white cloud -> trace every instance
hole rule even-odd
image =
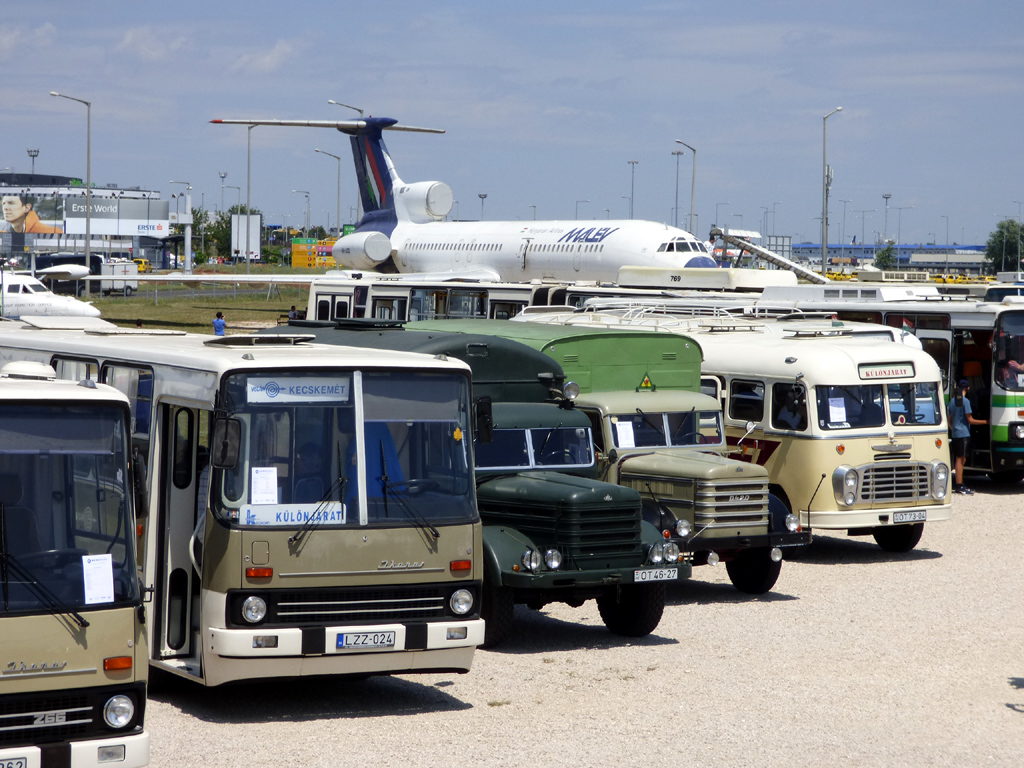
[[[270,50],[256,52],[242,55],[231,68],[233,72],[244,73],[257,73],[264,74],[276,71],[287,61],[291,59],[294,49],[293,43],[280,39]]]
[[[166,59],[184,48],[187,42],[184,37],[169,38],[159,34],[150,26],[127,29],[120,42],[116,47],[116,51],[128,54],[147,61],[157,61]]]

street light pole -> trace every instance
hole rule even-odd
[[[945,255],[945,267],[944,271],[947,275],[948,273],[949,240],[948,235],[949,219],[948,215],[943,215],[939,217],[946,219],[946,232]]]
[[[578,207],[580,203],[588,203],[591,201],[587,200],[577,200],[576,203],[576,208],[575,217],[578,221]]]
[[[689,232],[693,235],[695,226],[694,219],[695,180],[696,178],[696,163],[697,153],[696,149],[685,143],[680,140],[676,140],[676,143],[680,144],[690,150],[693,154],[693,165],[691,187],[691,203],[689,225]]]
[[[482,222],[484,219],[484,201],[488,195],[485,193],[479,193],[478,196],[481,201],[481,210],[480,221]]]
[[[86,214],[85,253],[85,263],[87,268],[91,268],[91,102],[54,91],[50,91],[50,95],[78,102],[85,105],[87,109],[87,162],[86,185]]]
[[[310,220],[310,194],[308,191],[298,190],[292,190],[293,193],[304,194],[306,198],[307,204],[307,208],[305,232],[305,236],[308,240],[309,236]]]
[[[224,192],[223,194],[224,186],[224,182],[227,176],[227,172],[218,172],[218,174],[221,179],[221,188],[222,192],[221,205],[221,212],[224,212]]]
[[[887,224],[889,204],[889,200],[892,196],[891,193],[883,193],[882,196],[885,202],[885,211],[883,233],[883,244],[888,241],[887,232]]]
[[[354,111],[358,112],[361,120],[364,116],[364,110],[360,108],[342,103],[329,98],[328,103],[334,105],[354,110]],[[358,178],[357,181],[357,193],[356,198],[357,202],[356,213],[356,224],[362,218],[362,210],[361,206],[362,202],[361,196],[361,191],[358,186]],[[339,220],[339,233],[340,231],[340,218]]]
[[[35,158],[38,157],[40,150],[38,149],[28,149],[27,152],[28,156],[30,157],[32,162],[31,167],[31,172],[34,176],[34,166]]]
[[[674,226],[678,228],[679,176],[679,171],[680,167],[679,158],[684,152],[681,150],[674,150],[671,154],[677,158],[676,169],[675,198],[674,215]]]
[[[841,259],[845,259],[845,233],[846,211],[846,204],[853,201],[852,200],[840,199],[844,206],[843,209],[843,220],[841,232]]]
[[[338,162],[337,200],[337,218],[338,236],[341,237],[340,212],[341,168],[342,157],[338,156],[320,149],[316,149],[313,151],[335,158]]]
[[[634,214],[633,212],[635,184],[635,165],[639,162],[636,160],[627,161],[631,166],[631,188],[629,212],[629,217],[632,221]]]
[[[822,273],[824,273],[827,256],[828,220],[827,216],[828,194],[830,184],[829,171],[827,163],[827,119],[832,115],[844,109],[840,106],[828,113],[823,118],[823,180],[822,213],[821,267]]]
[[[719,209],[721,205],[728,205],[732,203],[726,202],[720,202],[716,204],[716,210],[715,221],[713,225],[714,227],[720,226],[719,217]]]
[[[536,210],[537,206],[535,205],[530,205],[530,206],[533,210],[533,220],[536,220]]]
[[[853,213],[861,213],[862,217],[862,240],[861,245],[863,249],[865,242],[865,214],[869,212],[875,212],[877,209],[864,209],[860,210],[854,210]]]
[[[185,199],[186,211],[184,240],[185,252],[185,274],[191,274],[193,270],[191,250],[192,225],[191,202],[191,186],[190,182],[184,181],[175,181],[171,180],[169,184],[183,184],[186,186]]]

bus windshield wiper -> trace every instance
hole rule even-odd
[[[340,507],[344,509],[344,492],[348,479],[344,474],[340,447],[339,443],[338,448],[338,474],[336,479],[320,498],[314,511],[288,540],[289,543],[294,543],[317,528],[323,521],[326,515],[328,504],[336,489]]]
[[[388,516],[388,494],[395,494],[395,500],[402,511],[421,529],[427,531],[436,539],[440,537],[439,531],[407,500],[399,496],[388,478],[387,471],[384,444],[382,439],[380,442],[382,473],[380,478],[383,494],[385,518]],[[405,484],[409,481],[396,481],[397,485]]]
[[[64,602],[51,590],[44,584],[38,581],[33,573],[27,569],[12,555],[4,549],[3,555],[5,579],[5,601],[6,599],[6,577],[9,569],[22,583],[29,590],[49,608],[55,612],[69,616],[83,629],[91,624],[82,616]]]

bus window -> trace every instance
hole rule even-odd
[[[777,383],[772,386],[772,426],[777,429],[805,431],[807,427],[806,398],[803,387],[797,384]]]
[[[95,381],[98,379],[98,365],[95,361],[81,360],[54,357],[51,363],[59,379],[74,381],[90,380]]]
[[[763,382],[746,380],[733,380],[730,386],[729,417],[738,420],[760,422],[764,415],[764,394],[765,388]]]
[[[316,320],[330,320],[330,309],[331,303],[328,298],[321,298],[317,300],[316,309]]]
[[[897,425],[911,424],[920,425],[937,425],[941,423],[942,407],[939,400],[939,388],[937,382],[904,382],[887,384],[890,423]]]
[[[850,386],[816,386],[818,422],[820,427],[828,430],[873,427],[881,427],[885,422],[885,415],[882,406],[882,385],[852,385]]]
[[[490,315],[490,319],[510,319],[518,314],[527,305],[522,302],[496,301],[492,301]]]
[[[142,436],[148,438],[150,430],[153,387],[153,372],[147,369],[140,369],[115,365],[109,365],[104,368],[103,382],[114,387],[127,396],[130,402],[133,426],[132,428],[133,436]]]
[[[375,297],[373,305],[373,317],[380,319],[395,320],[405,320],[407,300],[404,298],[386,298],[376,299]]]
[[[1024,314],[1007,312],[1003,314],[999,321],[994,343],[995,381],[1003,389],[1015,391],[1024,390]]]
[[[334,310],[333,319],[346,319],[348,316],[348,302],[339,298],[335,303]],[[326,318],[317,318],[321,320]]]

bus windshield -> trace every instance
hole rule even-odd
[[[1010,391],[1024,391],[1024,313],[1006,312],[1000,316],[994,342],[994,378],[997,386]]]
[[[882,404],[882,384],[864,385],[834,386],[833,385],[819,386],[815,387],[816,395],[818,423],[821,428],[827,430],[878,427],[885,425],[885,414]]]
[[[699,445],[722,445],[723,439],[721,413],[717,411],[647,412],[638,409],[636,413],[611,415],[611,420],[616,447],[623,448],[646,447],[675,447]]]
[[[237,466],[214,477],[211,507],[220,518],[238,526],[301,525],[312,519],[320,526],[440,524],[461,523],[475,519],[469,433],[469,389],[466,377],[445,372],[323,372],[268,374],[237,374],[228,378],[224,390],[228,413],[242,423],[242,450]],[[358,450],[357,432],[362,429],[362,454]],[[361,509],[360,500],[365,494],[366,506]]]
[[[939,400],[939,382],[903,382],[887,384],[887,393],[890,423],[897,426],[910,425],[937,425],[941,423],[942,415],[942,406]]]
[[[76,406],[55,404],[0,405],[0,520],[4,558],[0,558],[0,614],[56,612],[137,604],[139,596],[133,544],[134,530],[129,506],[127,412],[116,406]]]

